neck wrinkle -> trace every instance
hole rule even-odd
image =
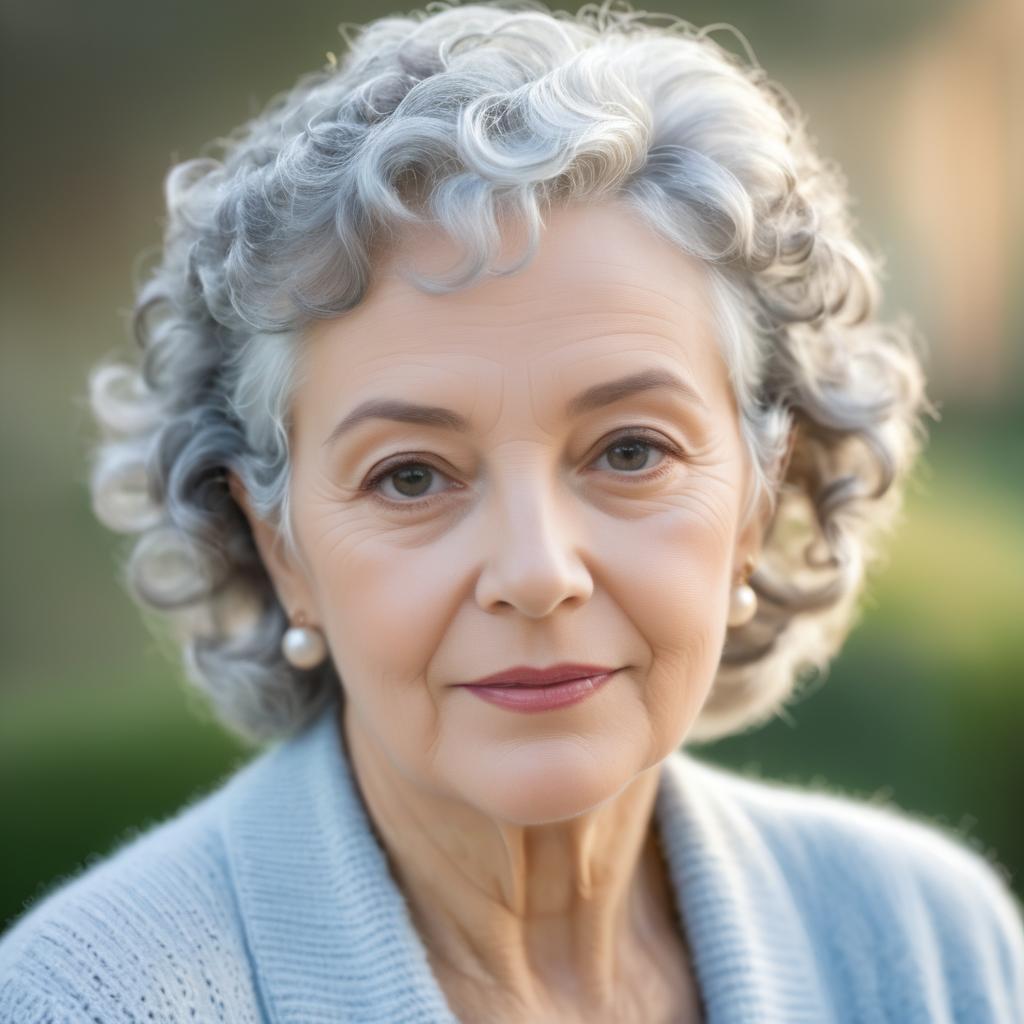
[[[456,811],[429,817],[389,772],[381,770],[362,736],[349,730],[349,750],[363,770],[355,773],[396,882],[402,890],[429,956],[445,974],[471,986],[498,987],[518,1002],[532,1006],[570,998],[578,1005],[610,1006],[617,990],[626,980],[627,969],[649,945],[650,936],[663,927],[666,910],[655,897],[661,889],[650,847],[660,765],[641,775],[614,798],[577,819],[548,826],[522,826],[499,823],[478,831],[479,840],[467,840],[467,831],[446,843]]]

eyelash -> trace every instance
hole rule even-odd
[[[660,435],[640,428],[631,428],[625,432],[611,438],[598,456],[604,455],[608,450],[627,441],[638,441],[663,453],[667,457],[654,469],[644,473],[629,473],[623,471],[620,475],[632,478],[632,482],[638,485],[655,481],[672,470],[675,462],[684,457],[684,453],[677,446]],[[409,510],[421,510],[446,497],[447,492],[422,498],[398,502],[381,496],[377,486],[385,479],[400,470],[410,466],[426,466],[435,472],[444,473],[424,460],[410,458],[387,464],[360,486],[360,491],[369,492],[374,499],[390,509]]]

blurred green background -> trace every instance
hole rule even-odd
[[[163,177],[173,162],[190,157],[343,45],[336,26],[409,8],[363,3],[167,0],[5,0],[0,9],[0,62],[5,78],[0,443],[3,471],[2,664],[0,668],[0,819],[3,823],[0,928],[57,878],[72,873],[229,774],[250,753],[220,730],[184,681],[174,650],[147,627],[116,577],[124,548],[91,516],[84,455],[93,430],[84,399],[87,368],[112,350],[131,351],[128,326],[135,262],[161,239]],[[1021,677],[1024,649],[1024,393],[1022,367],[1024,236],[1024,65],[1016,58],[1024,32],[1024,5],[1017,0],[702,1],[655,6],[701,25],[724,21],[740,27],[766,69],[801,105],[824,154],[840,163],[848,178],[862,235],[887,258],[886,315],[910,314],[929,344],[930,393],[942,408],[884,567],[873,576],[863,617],[827,678],[772,726],[699,749],[701,756],[748,771],[897,803],[905,811],[956,830],[1004,865],[1018,894],[1024,889],[1024,688]]]

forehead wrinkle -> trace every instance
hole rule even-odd
[[[451,316],[410,318],[409,327],[392,319],[374,341],[379,345],[386,337],[402,343],[410,357],[426,354],[431,348],[443,345],[446,350],[499,358],[501,353],[495,353],[491,344],[497,335],[507,344],[528,346],[541,356],[551,346],[550,356],[557,356],[564,346],[590,341],[596,342],[617,337],[659,338],[668,342],[685,342],[708,323],[704,317],[679,318],[652,312],[602,312],[587,308],[572,312],[543,313],[536,316],[511,319],[502,316],[496,324],[491,317],[477,321],[453,322]],[[402,353],[379,353],[379,358],[392,358]],[[404,333],[415,326],[415,338]],[[518,349],[510,355],[517,358]]]
[[[672,290],[619,279],[597,283],[589,278],[580,286],[552,287],[549,279],[540,293],[533,283],[513,280],[529,272],[529,267],[513,277],[442,295],[430,295],[399,279],[374,301],[364,301],[361,309],[371,328],[361,334],[367,344],[378,344],[386,338],[419,352],[442,340],[449,350],[485,349],[487,335],[515,342],[507,333],[533,331],[537,346],[547,342],[552,329],[577,324],[579,329],[569,331],[569,344],[589,335],[608,333],[609,327],[624,325],[630,333],[676,340],[694,323],[714,327],[705,298],[681,276],[676,276]],[[358,321],[358,309],[351,311]],[[482,336],[473,337],[474,329]]]
[[[543,309],[554,299],[561,304],[576,299],[587,310],[596,304],[608,313],[644,315],[650,313],[651,306],[667,302],[678,309],[680,293],[693,296],[698,292],[682,274],[672,274],[665,263],[655,263],[656,272],[665,269],[663,288],[652,285],[649,273],[642,275],[630,261],[614,262],[597,257],[580,257],[575,251],[571,260],[544,259],[546,251],[543,246],[530,264],[513,275],[489,279],[467,288],[440,295],[434,295],[421,291],[413,284],[393,275],[386,275],[380,284],[377,298],[383,303],[414,307],[408,311],[417,317],[424,317],[430,307],[453,311],[502,310],[540,305]],[[588,266],[600,267],[603,272],[596,275],[583,273]],[[606,308],[620,302],[622,308]],[[374,303],[368,295],[365,302]]]
[[[485,320],[493,319],[493,311],[500,310],[502,323],[532,323],[538,320],[558,320],[580,316],[609,317],[626,317],[634,319],[654,319],[675,323],[679,312],[686,313],[685,319],[695,317],[706,319],[706,309],[700,295],[685,288],[674,294],[650,286],[632,285],[618,281],[605,284],[594,284],[584,289],[560,287],[556,289],[548,283],[540,294],[529,296],[519,295],[507,302],[496,301],[463,303],[452,307],[459,312],[483,311]],[[509,321],[507,309],[524,310],[530,315]],[[415,313],[422,316],[424,311],[418,308]],[[436,298],[429,297],[428,304]]]

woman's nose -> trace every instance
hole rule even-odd
[[[489,497],[490,508],[482,520],[482,567],[477,587],[477,601],[487,611],[501,605],[513,606],[531,619],[546,616],[566,600],[584,601],[593,591],[593,581],[586,565],[585,536],[568,496],[559,492],[560,483],[534,470],[507,474]]]

